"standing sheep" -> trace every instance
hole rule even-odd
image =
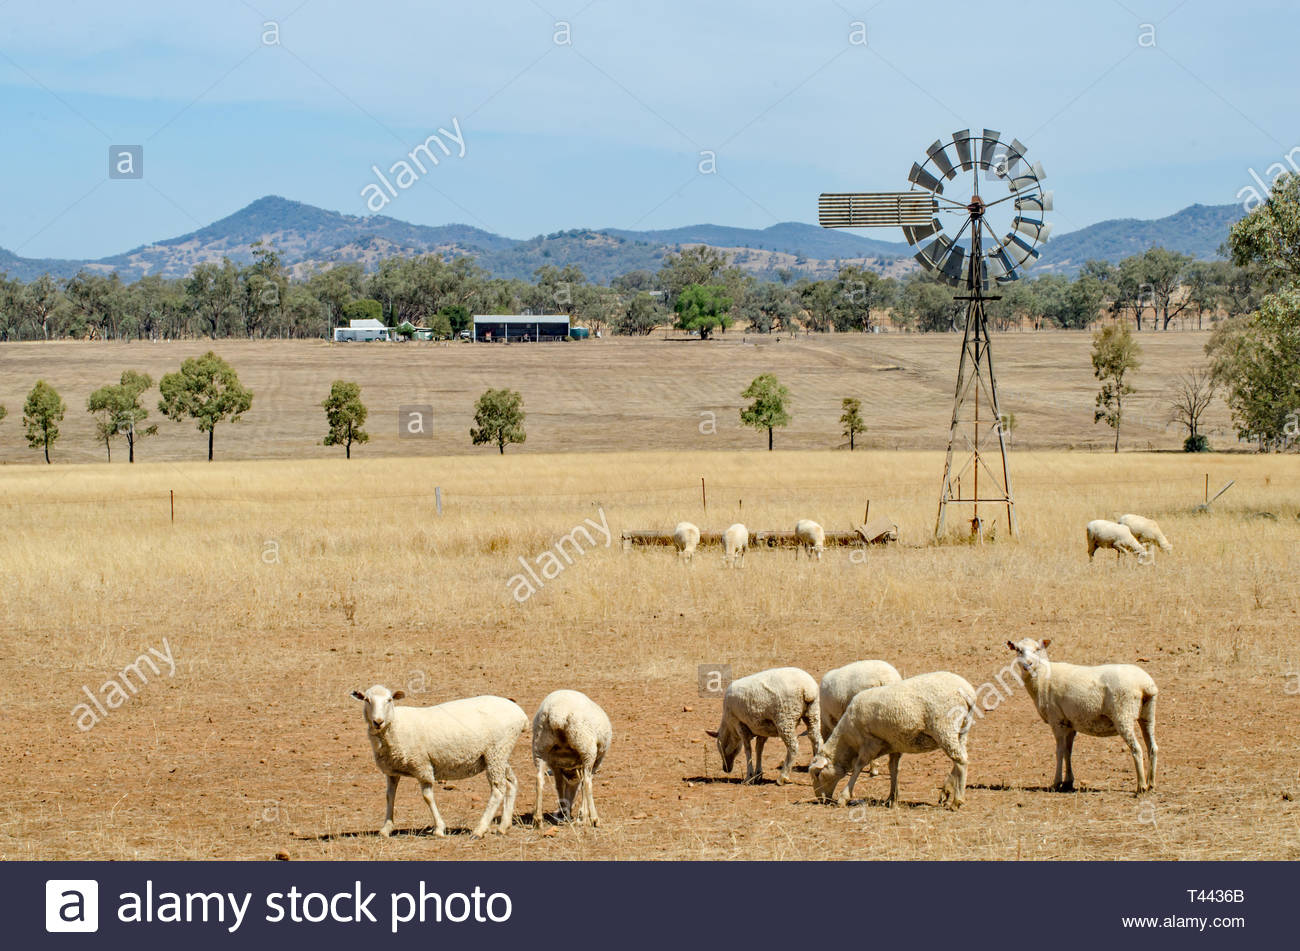
[[[548,766],[553,774],[561,818],[569,818],[575,796],[580,790],[582,798],[576,811],[577,820],[586,819],[593,827],[600,826],[593,792],[593,777],[599,768],[612,740],[612,726],[604,710],[583,693],[572,690],[558,690],[549,694],[542,702],[533,719],[532,751],[536,767],[536,802],[533,814],[533,827],[540,827],[543,817],[542,807],[545,773]]]
[[[953,761],[953,768],[940,792],[939,803],[956,809],[963,803],[968,759],[966,744],[976,705],[976,691],[966,680],[950,672],[932,672],[867,690],[855,695],[821,752],[808,768],[818,798],[830,801],[841,778],[850,773],[849,789],[862,769],[883,753],[890,756],[891,789],[885,806],[893,806],[897,799],[899,764],[903,753],[921,753],[940,749]],[[848,792],[836,800],[842,806],[848,800]]]
[[[1118,558],[1125,553],[1137,554],[1139,564],[1150,564],[1153,557],[1132,533],[1127,526],[1106,520],[1092,520],[1086,526],[1088,552],[1090,560],[1098,549],[1114,549]]]
[[[700,540],[700,529],[694,524],[687,521],[682,521],[675,526],[673,538],[675,547],[680,556],[687,561],[691,560]]]
[[[848,705],[856,695],[862,691],[886,684],[899,682],[902,678],[896,669],[887,662],[878,660],[865,660],[846,665],[827,672],[820,683],[819,696],[821,712],[821,729],[823,742],[829,738]],[[879,774],[874,761],[869,768],[869,776]],[[848,798],[852,797],[854,784],[851,780],[847,790]]]
[[[1049,661],[1046,649],[1051,640],[1024,639],[1018,642],[1007,642],[1024,674],[1024,684],[1042,719],[1051,727],[1056,739],[1056,765],[1053,789],[1063,791],[1073,790],[1072,749],[1076,733],[1098,737],[1121,736],[1131,753],[1136,771],[1139,795],[1154,787],[1158,747],[1155,738],[1155,707],[1158,690],[1152,678],[1138,666],[1125,664],[1082,666]],[[1140,726],[1149,760],[1144,773],[1142,753],[1136,737],[1135,723]]]
[[[722,719],[717,731],[705,730],[708,735],[715,738],[725,773],[731,771],[736,755],[743,744],[746,760],[745,783],[761,779],[763,750],[767,737],[780,737],[786,746],[787,754],[776,781],[780,785],[787,783],[797,755],[797,730],[801,720],[807,725],[815,757],[821,749],[818,683],[805,671],[792,667],[767,670],[732,681],[724,694]],[[755,754],[751,757],[751,741],[757,739]]]
[[[508,759],[521,734],[528,728],[528,717],[516,703],[502,697],[482,696],[457,700],[430,707],[397,707],[394,702],[406,696],[402,690],[391,692],[380,684],[363,693],[355,689],[350,695],[363,702],[365,720],[377,767],[387,776],[386,815],[379,834],[386,837],[392,833],[394,802],[400,776],[415,778],[431,811],[437,836],[444,836],[446,827],[434,799],[434,782],[468,778],[486,771],[491,790],[486,809],[471,835],[477,839],[486,832],[499,808],[502,813],[497,831],[505,833],[511,824],[518,785]]]
[[[749,544],[749,531],[743,523],[735,523],[727,528],[723,535],[724,553],[723,557],[724,565],[729,564],[734,567],[743,567],[744,557]]]
[[[820,562],[824,549],[825,535],[823,527],[817,522],[807,519],[801,519],[796,522],[795,531],[797,541],[796,558],[801,550],[811,558],[814,554]]]
[[[1118,519],[1118,523],[1127,527],[1138,541],[1148,546],[1147,551],[1153,561],[1154,559],[1154,545],[1158,545],[1161,550],[1167,553],[1171,552],[1173,546],[1164,535],[1156,521],[1134,514],[1124,514]]]

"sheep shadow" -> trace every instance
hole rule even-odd
[[[315,835],[307,834],[295,834],[293,838],[302,841],[330,842],[369,838],[382,838],[376,828],[365,830],[345,831]],[[434,825],[415,828],[396,828],[390,833],[390,838],[438,838],[434,833]],[[446,837],[461,836],[469,837],[473,829],[467,827],[449,826],[445,828]]]
[[[759,786],[774,786],[778,785],[775,779],[763,776],[756,780],[746,781],[743,776],[701,776],[683,777],[682,782],[705,785],[725,785],[758,787]],[[792,781],[785,785],[795,785]]]
[[[1032,792],[1055,793],[1070,795],[1097,795],[1106,791],[1101,788],[1085,787],[1077,785],[1070,789],[1057,789],[1049,785],[1018,785],[1006,783],[994,783],[982,784],[966,783],[966,789],[971,790],[998,791]]]
[[[886,798],[856,797],[849,800],[842,807],[834,800],[814,798],[798,801],[795,805],[817,807],[826,807],[838,809],[868,808],[877,808],[887,813],[891,808],[895,810],[906,809],[933,809],[947,811],[947,807],[934,802],[896,800],[892,807],[886,805]]]

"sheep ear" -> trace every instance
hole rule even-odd
[[[350,696],[358,700],[364,700],[365,698],[364,694],[358,690],[354,690],[350,692]]]
[[[1051,638],[1046,638],[1041,641],[1041,647],[1046,648],[1051,644]]]
[[[719,732],[715,730],[710,730],[706,729],[706,734],[711,737],[716,738],[719,736]]]
[[[392,697],[393,700],[399,700],[403,699],[406,695],[404,691],[399,689],[393,692]]]
[[[1005,644],[1013,651],[1018,651],[1018,649],[1014,643],[1009,640]]]

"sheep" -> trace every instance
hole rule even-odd
[[[861,691],[885,684],[899,682],[902,678],[896,669],[885,661],[865,660],[846,665],[827,672],[820,683],[819,698],[821,713],[821,730],[823,742],[829,738],[851,700]],[[874,761],[869,768],[869,776],[879,775]],[[853,786],[851,781],[847,791],[852,798]]]
[[[1158,545],[1161,550],[1167,553],[1171,552],[1173,547],[1154,520],[1133,514],[1123,514],[1117,521],[1128,528],[1137,540],[1147,546],[1147,551],[1151,559],[1154,560],[1154,546]]]
[[[1007,641],[1008,647],[1017,654],[1016,662],[1024,673],[1023,682],[1041,717],[1052,728],[1056,741],[1056,765],[1053,790],[1070,792],[1074,787],[1071,757],[1076,733],[1097,737],[1120,736],[1129,748],[1137,775],[1137,795],[1154,788],[1158,748],[1155,738],[1155,708],[1158,689],[1152,678],[1137,665],[1119,664],[1084,666],[1048,661],[1047,649],[1050,640],[1023,639],[1017,642]],[[1135,721],[1140,726],[1149,760],[1144,774],[1142,751],[1138,744],[1134,727]]]
[[[973,687],[958,675],[943,671],[928,673],[863,691],[855,695],[809,770],[818,799],[830,801],[841,778],[850,774],[849,789],[862,769],[881,754],[889,754],[891,785],[886,807],[892,807],[897,799],[900,755],[941,750],[953,761],[953,768],[940,791],[939,804],[956,810],[964,801],[967,766],[967,737],[975,715],[976,693]],[[848,791],[834,800],[841,805],[848,803]]]
[[[675,547],[680,556],[687,561],[691,560],[700,540],[700,529],[694,524],[687,521],[681,521],[675,527],[673,537]]]
[[[472,777],[486,771],[491,790],[486,809],[471,836],[483,837],[499,808],[502,814],[496,832],[505,833],[511,824],[518,786],[509,758],[518,739],[528,727],[528,717],[514,701],[492,695],[456,700],[430,707],[399,707],[394,704],[406,695],[377,684],[364,693],[354,689],[350,695],[363,702],[365,720],[377,767],[387,776],[386,814],[379,835],[387,837],[392,834],[394,801],[400,777],[408,776],[420,783],[421,793],[433,816],[435,836],[445,836],[446,827],[434,799],[434,782]]]
[[[735,523],[726,529],[723,535],[724,554],[723,559],[724,565],[730,564],[734,567],[743,567],[744,558],[749,542],[749,531],[743,523]]]
[[[809,519],[801,519],[796,522],[795,531],[798,544],[796,551],[796,559],[801,550],[810,557],[814,554],[819,561],[824,549],[825,535],[823,527],[818,523]]]
[[[1097,549],[1109,548],[1115,550],[1118,558],[1125,553],[1137,554],[1139,564],[1150,564],[1153,557],[1144,545],[1140,543],[1127,526],[1101,519],[1090,521],[1086,526],[1088,553],[1091,561]]]
[[[583,693],[573,690],[557,690],[545,696],[533,719],[532,752],[536,767],[536,803],[533,813],[533,828],[539,828],[543,819],[543,789],[547,767],[553,774],[561,818],[568,818],[576,793],[581,792],[582,799],[576,812],[576,819],[586,819],[594,828],[600,825],[593,792],[593,777],[599,768],[612,740],[612,726],[604,710]]]
[[[706,730],[707,735],[715,738],[725,772],[730,773],[737,753],[743,743],[746,760],[745,783],[755,782],[761,778],[763,748],[768,737],[780,737],[786,746],[787,754],[777,778],[778,786],[787,783],[797,755],[797,729],[801,720],[806,724],[815,757],[821,748],[818,684],[808,673],[798,668],[785,667],[766,670],[732,681],[724,693],[722,718],[718,731]],[[751,738],[757,738],[755,755],[751,757]]]

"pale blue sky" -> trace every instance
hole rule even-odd
[[[466,156],[447,158],[383,211],[422,225],[463,222],[518,238],[576,227],[664,228],[703,222],[761,228],[785,220],[816,222],[816,196],[821,190],[904,189],[909,167],[931,141],[960,128],[988,126],[1022,139],[1048,171],[1058,233],[1111,217],[1158,217],[1194,203],[1230,203],[1250,179],[1300,143],[1300,98],[1294,66],[1300,11],[1291,3],[1154,0],[1050,0],[1029,4],[834,0],[630,3],[623,0],[451,3],[260,0],[213,3],[0,0],[0,108],[4,156],[0,246],[29,257],[97,257],[196,229],[268,193],[361,215],[372,163],[385,169],[454,116],[465,133]],[[107,181],[109,144],[144,144],[144,180]],[[718,175],[699,175],[700,150],[715,150]],[[866,22],[868,46],[850,43],[853,20]],[[266,20],[278,23],[280,45],[263,45]],[[556,21],[567,21],[570,45],[555,43]]]

